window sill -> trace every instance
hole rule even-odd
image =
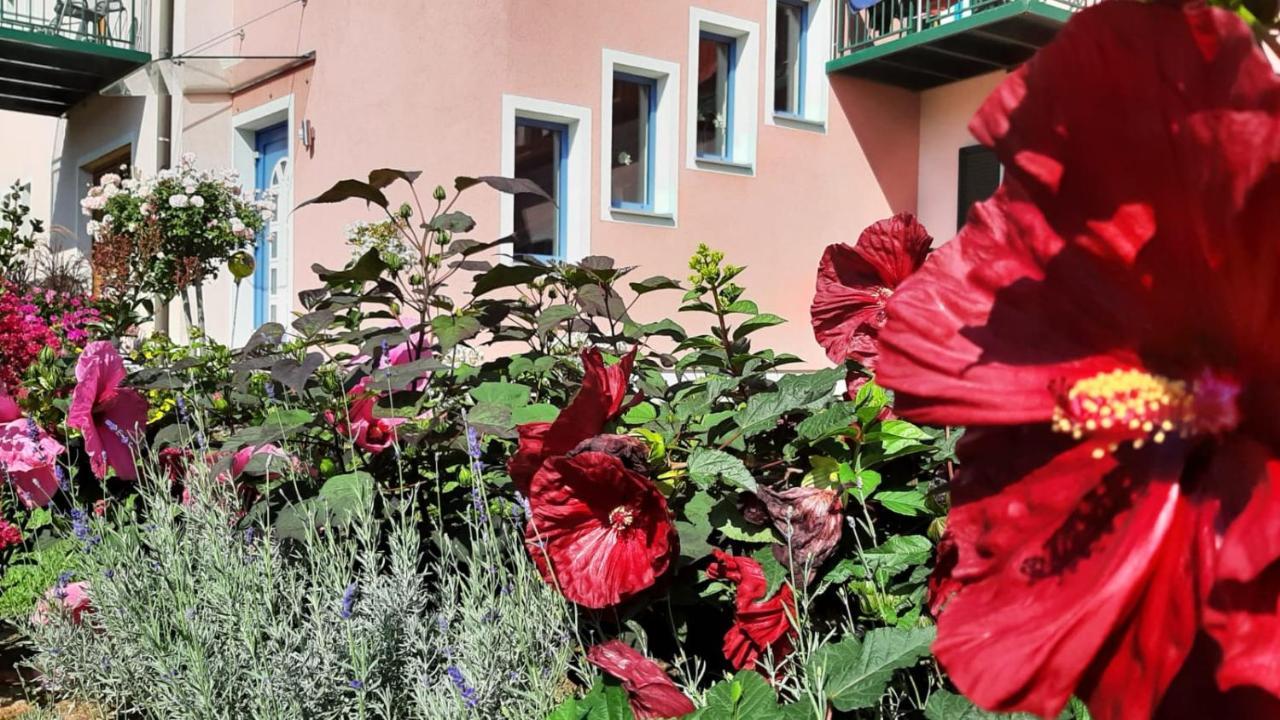
[[[770,115],[771,124],[780,127],[811,132],[826,133],[826,122],[812,119],[803,116],[784,113],[775,112]]]
[[[660,212],[648,210],[613,207],[609,207],[609,219],[616,222],[623,222],[648,225],[659,227],[675,227],[675,217],[672,213]]]
[[[694,156],[694,167],[700,170],[730,174],[750,176],[754,176],[754,164],[740,163],[718,158],[703,156]]]

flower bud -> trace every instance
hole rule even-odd
[[[447,198],[447,194],[445,189],[442,185],[437,185],[433,192],[433,198],[438,202],[443,202]]]

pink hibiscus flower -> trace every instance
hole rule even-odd
[[[68,613],[73,624],[81,624],[83,614],[93,612],[89,595],[90,583],[86,581],[79,581],[64,584],[60,583],[49,589],[45,594],[45,598],[37,602],[30,619],[33,624],[46,625],[50,622],[50,615],[53,611],[54,603],[60,604],[63,610]]]
[[[77,380],[67,417],[67,425],[82,431],[93,472],[98,478],[106,478],[108,466],[123,480],[137,480],[133,447],[144,432],[148,407],[147,401],[135,390],[121,387],[125,374],[123,359],[107,340],[89,343],[79,358],[75,371]]]
[[[22,418],[16,403],[7,395],[0,391],[0,470],[15,487],[20,500],[28,508],[46,505],[58,489],[57,460],[65,450],[64,446],[46,433],[31,420]]]

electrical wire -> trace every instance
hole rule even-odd
[[[306,4],[307,0],[289,0],[285,4],[247,21],[238,26],[223,32],[184,51],[176,57],[189,57],[194,53],[199,51],[232,35],[239,34],[248,26],[298,3]]]

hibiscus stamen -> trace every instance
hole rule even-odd
[[[612,528],[616,530],[624,530],[630,528],[634,522],[635,518],[635,513],[634,509],[628,506],[618,506],[611,511],[609,515],[609,521]]]
[[[1129,441],[1136,450],[1142,448],[1148,439],[1159,445],[1175,433],[1182,438],[1206,434],[1216,435],[1234,428],[1239,422],[1238,397],[1241,386],[1234,379],[1207,369],[1190,383],[1131,368],[1113,370],[1076,381],[1060,398],[1053,415],[1052,426],[1055,431],[1066,433],[1079,440],[1088,436],[1105,441],[1107,445],[1094,448],[1093,456],[1099,459],[1118,449],[1120,441]]]

